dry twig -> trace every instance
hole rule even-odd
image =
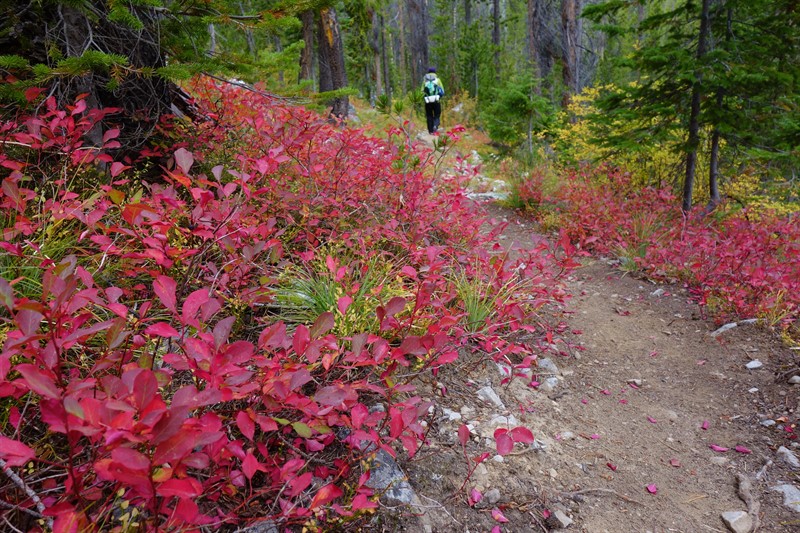
[[[28,497],[33,501],[39,513],[44,514],[46,508],[40,498],[25,482],[21,477],[16,474],[6,462],[6,461],[0,458],[0,467],[3,471],[15,485],[25,492]],[[48,517],[46,519],[48,527],[52,530],[53,524],[53,519]]]

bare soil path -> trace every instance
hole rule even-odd
[[[725,532],[722,513],[749,510],[738,491],[741,481],[752,484],[749,519],[763,532],[800,531],[800,501],[792,510],[775,486],[800,489],[800,471],[787,463],[781,445],[795,458],[800,450],[788,431],[796,420],[799,385],[788,384],[799,357],[756,325],[742,325],[713,337],[714,324],[699,317],[699,310],[680,287],[660,286],[626,276],[602,260],[590,260],[570,275],[566,287],[573,296],[568,306],[570,331],[545,355],[554,365],[539,364],[539,382],[548,377],[559,378],[552,390],[530,388],[523,378],[502,385],[503,371],[486,357],[464,355],[457,365],[421,386],[421,394],[437,403],[430,423],[429,444],[414,460],[399,460],[419,498],[413,517],[404,506],[393,512],[386,506],[369,528],[373,531],[489,532],[496,526],[507,532],[581,531],[590,533],[645,532]],[[493,429],[523,425],[533,430],[537,442],[499,458],[494,452]],[[500,241],[510,248],[531,246],[537,237],[533,226],[510,212],[491,206],[495,218],[511,221]],[[468,458],[492,451],[490,458],[470,472],[456,433],[464,422],[473,429],[467,448]],[[466,498],[472,488],[479,491],[483,500],[471,507]],[[751,370],[745,365],[759,359],[763,366]],[[498,395],[485,401],[487,387]],[[741,531],[752,531],[740,522]]]

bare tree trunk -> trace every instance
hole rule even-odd
[[[245,31],[245,36],[248,47],[248,50],[251,56],[257,57],[257,53],[254,34],[250,28],[246,26]],[[244,5],[240,1],[239,5],[240,9],[240,14],[244,16],[246,14]],[[250,7],[248,4],[248,8]]]
[[[407,30],[409,35],[411,70],[413,80],[421,81],[429,65],[427,15],[427,5],[426,0],[406,0],[408,11],[408,25]]]
[[[299,81],[310,80],[313,78],[314,25],[314,13],[310,9],[301,14],[302,28],[302,36],[304,43],[304,47],[301,53],[300,62]]]
[[[541,16],[541,0],[527,0],[527,7],[528,45],[529,62],[531,66],[534,80],[534,90],[537,96],[541,96],[542,92],[541,80],[542,74],[542,68],[540,62],[540,57],[541,53],[540,46],[541,37],[539,33],[539,19]]]
[[[698,65],[692,85],[691,102],[688,131],[686,162],[686,172],[684,180],[682,203],[683,212],[690,212],[692,205],[692,198],[697,162],[697,157],[700,141],[700,119],[702,88],[702,74],[699,68],[699,63],[706,53],[710,31],[709,0],[702,0],[702,8],[697,52],[696,56]]]
[[[580,0],[562,0],[561,10],[562,34],[562,77],[565,89],[562,105],[565,109],[570,101],[572,95],[577,94],[578,90],[578,52],[580,36],[578,30],[578,22],[577,18],[580,8]]]
[[[500,0],[493,0],[493,19],[492,42],[494,50],[493,59],[495,74],[495,78],[498,83],[500,80],[500,6]]]
[[[209,41],[209,46],[208,53],[212,56],[216,54],[216,46],[217,44],[215,27],[213,23],[208,23]]]
[[[319,42],[320,72],[320,91],[341,89],[347,86],[347,80],[345,68],[343,44],[339,25],[335,9],[331,7],[321,9],[319,23],[320,37]],[[333,99],[332,104],[331,115],[340,119],[346,119],[349,109],[349,100],[347,96],[343,96]],[[327,72],[326,83],[331,84],[323,89],[322,82],[323,78],[322,73],[324,68]]]
[[[369,35],[369,43],[372,54],[372,67],[374,71],[374,77],[375,85],[373,94],[376,96],[384,93],[383,82],[383,74],[381,62],[381,43],[382,33],[377,10],[370,9],[371,27]]]
[[[386,44],[385,33],[386,33],[385,26],[385,22],[383,16],[379,16],[380,26],[381,56],[383,72],[383,77],[386,89],[386,94],[388,94],[390,101],[392,96],[392,85],[390,77],[389,66]]]
[[[709,172],[709,202],[707,208],[708,212],[712,211],[720,202],[721,198],[719,190],[719,162],[720,140],[721,134],[718,126],[715,126],[712,133]],[[725,42],[731,41],[732,36],[732,26],[733,10],[729,5],[727,9]],[[724,88],[718,87],[716,93],[716,107],[719,112],[723,111],[725,92]]]

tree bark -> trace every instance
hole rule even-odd
[[[302,36],[304,43],[304,47],[301,53],[300,62],[299,81],[308,80],[313,79],[314,24],[314,14],[312,10],[307,10],[301,14],[302,30]]]
[[[562,105],[565,109],[571,100],[571,96],[579,92],[579,53],[580,39],[578,17],[580,10],[580,0],[562,0],[561,10],[562,34],[562,77],[565,89]]]
[[[702,74],[699,63],[706,54],[710,30],[710,21],[709,10],[710,0],[702,0],[701,17],[696,58],[698,63],[695,73],[695,78],[692,84],[691,103],[688,131],[686,162],[686,171],[684,181],[682,200],[682,208],[684,212],[690,212],[692,205],[692,198],[697,162],[697,153],[699,148],[700,138],[699,134],[700,128],[700,118],[702,91]]]
[[[493,0],[493,10],[492,14],[493,18],[492,43],[494,48],[493,59],[495,74],[495,79],[499,84],[501,75],[500,68],[500,0]]]
[[[381,40],[382,42],[381,26],[379,20],[377,9],[370,9],[371,26],[369,36],[369,43],[372,54],[372,68],[374,72],[374,96],[384,94],[383,81],[383,71],[381,63]]]
[[[409,48],[412,78],[420,83],[429,65],[427,6],[426,0],[406,0],[407,5],[408,23]]]
[[[347,78],[345,68],[343,44],[339,25],[335,9],[330,7],[321,9],[319,19],[319,48],[320,70],[320,91],[322,92],[340,89],[347,86]],[[342,120],[347,117],[349,109],[349,100],[347,96],[336,97],[331,102],[331,115]],[[325,86],[323,86],[323,70],[325,74]]]

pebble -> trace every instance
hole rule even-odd
[[[562,510],[558,509],[553,512],[547,520],[548,526],[555,528],[566,528],[570,526],[574,521]]]
[[[756,359],[755,359],[746,364],[746,368],[752,370],[760,368],[764,365],[763,364],[760,360]]]
[[[492,459],[494,462],[499,463],[503,463],[504,461],[504,459],[502,455],[495,455]]]
[[[739,511],[730,511],[726,512],[723,512],[721,516],[727,527],[734,533],[750,533],[753,526],[752,519],[747,512]]]
[[[459,421],[462,419],[462,415],[460,412],[456,412],[447,408],[443,408],[443,413],[446,418],[447,416],[447,420],[451,422],[455,421]]]
[[[795,512],[800,514],[800,489],[790,484],[782,484],[784,485],[775,486],[770,490],[782,492],[784,496],[784,505]]]
[[[800,375],[796,375],[794,376],[788,380],[789,384],[791,384],[795,385],[800,384]]]
[[[569,431],[564,431],[559,434],[562,441],[563,440],[573,440],[575,439],[575,435],[573,432]]]
[[[471,407],[467,406],[463,406],[459,411],[463,417],[469,417],[473,414],[475,413],[475,409]]]
[[[753,394],[759,391],[760,390],[756,387],[755,387],[748,389],[748,392],[752,394]]]
[[[500,408],[505,409],[505,406],[500,398],[494,390],[489,386],[485,386],[478,390],[477,394],[479,398]]]
[[[538,367],[542,372],[550,374],[555,375],[559,374],[559,370],[556,364],[549,358],[543,358],[538,360]]]
[[[710,458],[710,462],[713,464],[720,466],[724,466],[728,464],[729,463],[729,459],[725,457],[719,456],[714,456]]]
[[[649,294],[654,297],[658,297],[662,296],[665,292],[666,291],[662,288],[659,288]]]
[[[559,378],[555,377],[549,377],[540,384],[539,389],[545,392],[550,392],[554,390],[558,386],[559,382]]]
[[[485,500],[488,505],[494,505],[498,503],[501,498],[501,494],[498,488],[492,488],[483,495],[483,499]]]
[[[636,385],[634,386],[641,387],[643,382],[641,379],[640,379],[628,379],[626,382],[626,383]]]
[[[777,451],[776,454],[783,462],[787,464],[795,470],[800,469],[800,460],[792,451],[782,445]]]
[[[761,420],[760,424],[765,427],[770,427],[775,425],[776,423],[776,421],[771,419],[767,419],[762,421]]]

